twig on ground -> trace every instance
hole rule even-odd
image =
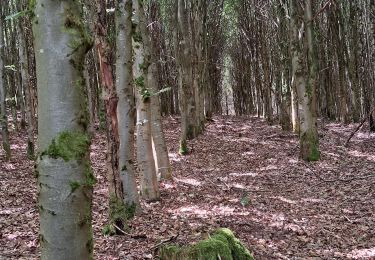
[[[160,242],[151,247],[150,250],[153,250],[168,242],[170,242],[176,239],[179,235],[179,234],[175,235],[174,235],[167,239],[163,240]]]
[[[142,238],[146,238],[148,237],[144,234],[131,234],[126,232],[119,227],[115,224],[112,225],[120,232],[124,235],[131,236],[129,237],[137,239]]]

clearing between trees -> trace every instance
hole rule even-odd
[[[94,259],[156,259],[159,247],[169,243],[185,244],[199,240],[210,232],[220,227],[230,228],[252,252],[256,259],[373,259],[375,255],[374,176],[375,154],[374,135],[361,131],[355,135],[348,147],[342,147],[355,125],[344,126],[337,123],[320,123],[320,144],[322,156],[319,162],[306,163],[298,158],[298,136],[281,130],[279,126],[270,126],[262,119],[254,117],[222,117],[214,118],[202,135],[190,142],[191,150],[187,156],[178,155],[179,119],[170,117],[164,120],[165,130],[174,177],[173,181],[162,181],[160,188],[162,201],[151,203],[142,203],[143,214],[137,216],[128,223],[132,230],[122,236],[104,236],[101,231],[108,220],[108,195],[105,164],[106,150],[105,133],[97,134],[91,147],[91,159],[96,177],[98,181],[94,188],[93,224],[95,245],[94,250]],[[37,198],[33,164],[26,157],[26,134],[10,135],[14,154],[10,162],[3,161],[4,155],[0,150],[0,187],[2,195],[0,213],[0,259],[37,259],[39,255]]]

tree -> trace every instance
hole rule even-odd
[[[147,80],[147,86],[150,92],[150,96],[151,120],[150,119],[151,127],[152,143],[154,154],[153,152],[155,163],[156,171],[159,177],[163,179],[169,179],[173,177],[168,155],[168,150],[166,145],[161,117],[161,113],[159,95],[160,97],[159,88],[159,84],[157,76],[159,71],[158,70],[155,49],[152,44],[149,29],[147,28],[146,19],[143,9],[140,9],[139,16],[139,21],[138,28],[142,38],[142,44],[144,52],[144,66],[143,70],[146,76],[145,80]]]
[[[134,159],[134,133],[135,109],[133,87],[132,54],[132,0],[119,0],[118,3],[116,15],[117,38],[116,83],[116,88],[119,99],[117,106],[118,121],[119,127],[119,167],[120,177],[122,181],[124,193],[124,203],[127,208],[140,208],[139,199],[135,178]]]
[[[34,117],[31,104],[32,100],[31,98],[29,69],[27,57],[27,43],[25,39],[24,26],[25,22],[27,18],[23,17],[20,17],[17,22],[17,33],[19,41],[19,58],[21,74],[22,85],[23,91],[25,94],[25,101],[27,124],[28,122],[27,133],[28,138],[27,145],[27,154],[30,160],[34,158]],[[18,7],[21,11],[23,7],[22,0],[18,3]],[[20,95],[22,95],[22,91],[20,91]]]
[[[136,88],[137,124],[137,160],[140,172],[141,194],[143,198],[149,201],[158,200],[160,196],[152,148],[151,115],[151,96],[152,94],[149,87],[149,80],[150,78],[149,71],[151,63],[151,54],[145,44],[145,37],[148,37],[142,29],[142,25],[146,23],[144,15],[143,5],[140,0],[133,0],[134,12],[134,23],[135,31],[133,34],[134,60],[133,72]]]
[[[314,39],[312,25],[313,21],[312,16],[312,9],[311,0],[306,0],[304,11],[300,4],[293,0],[290,0],[290,6],[291,20],[290,24],[291,32],[291,44],[292,66],[292,83],[297,91],[299,104],[300,128],[300,157],[307,161],[317,161],[320,157],[318,142],[318,135],[317,131],[315,110],[316,106],[316,98],[315,94],[316,88],[316,68]]]
[[[92,47],[92,42],[83,25],[81,7],[79,2],[72,0],[63,1],[45,0],[34,1],[34,25],[37,74],[38,80],[38,131],[39,135],[38,142],[39,155],[37,165],[38,185],[39,189],[38,204],[40,216],[40,231],[41,259],[64,259],[68,257],[72,259],[92,259],[93,242],[91,222],[92,194],[95,181],[89,159],[90,137],[87,131],[88,122],[83,71],[85,53]]]
[[[108,30],[107,1],[103,0],[97,0],[95,1],[87,1],[91,16],[94,17],[95,45],[96,53],[98,57],[101,84],[102,88],[104,101],[107,139],[107,173],[109,185],[109,219],[109,233],[114,233],[119,231],[114,227],[114,224],[121,229],[126,227],[127,212],[125,208],[124,199],[124,189],[122,181],[120,177],[120,171],[122,166],[119,162],[119,130],[117,109],[118,103],[118,96],[116,90],[116,86],[114,82],[112,60],[111,44],[107,38]]]
[[[2,139],[2,145],[5,152],[6,158],[8,160],[10,159],[11,155],[10,145],[9,140],[8,121],[7,119],[6,102],[5,103],[6,96],[5,90],[4,69],[4,62],[3,58],[4,52],[4,46],[3,39],[4,41],[3,28],[3,18],[4,20],[3,11],[3,5],[1,5],[0,8],[0,123]]]

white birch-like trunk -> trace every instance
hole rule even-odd
[[[39,155],[37,163],[38,187],[38,203],[40,218],[40,237],[41,259],[91,259],[93,250],[92,221],[91,209],[92,197],[92,187],[95,181],[91,168],[89,158],[90,138],[87,132],[87,112],[84,81],[83,76],[84,56],[91,46],[91,38],[86,34],[81,18],[81,5],[75,0],[58,1],[50,0],[38,0],[35,5],[35,15],[33,23],[36,58],[36,70],[38,81],[38,141]]]
[[[150,57],[149,53],[145,53],[144,44],[144,36],[142,33],[140,26],[140,8],[143,8],[139,1],[140,0],[133,0],[134,16],[133,20],[136,26],[136,30],[133,33],[134,61],[133,72],[136,88],[136,96],[137,118],[136,124],[137,128],[137,160],[140,172],[141,196],[148,201],[158,200],[160,197],[159,189],[154,160],[152,146],[151,119],[151,93],[148,84],[148,79],[147,74],[150,64]]]
[[[161,117],[160,101],[158,93],[159,89],[158,84],[159,86],[157,75],[158,72],[155,55],[153,55],[152,51],[151,37],[150,39],[149,31],[146,26],[146,18],[144,13],[143,6],[137,10],[139,10],[139,27],[142,38],[145,58],[148,58],[148,61],[144,61],[144,64],[149,64],[149,66],[144,70],[147,75],[147,85],[152,94],[151,97],[151,128],[155,163],[156,169],[158,176],[162,179],[172,179],[172,170],[170,164],[167,147],[164,134]]]
[[[154,150],[154,156],[156,164],[156,169],[158,176],[162,179],[172,179],[172,170],[170,164],[168,153],[168,149],[166,143],[162,124],[161,115],[159,95],[151,96],[151,124],[152,138]],[[157,71],[157,67],[155,62],[152,62],[148,69],[148,84],[150,89],[153,93],[157,93],[158,89],[158,83],[156,75]]]

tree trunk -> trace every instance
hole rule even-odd
[[[134,135],[135,109],[133,87],[132,60],[132,0],[118,0],[118,12],[116,12],[117,41],[116,80],[116,87],[119,99],[117,109],[119,128],[119,167],[120,177],[122,181],[124,192],[124,198],[125,208],[132,209],[140,210],[140,206],[139,199],[135,177],[134,158]]]
[[[176,44],[178,45],[177,50],[177,60],[179,71],[180,82],[179,84],[180,88],[179,95],[180,100],[181,120],[180,154],[187,154],[187,140],[192,139],[196,137],[196,122],[195,118],[196,114],[196,106],[193,82],[192,46],[190,34],[191,24],[189,17],[187,3],[183,0],[177,0],[177,25],[176,30],[180,31],[180,39]]]
[[[2,143],[3,149],[5,152],[5,159],[10,161],[11,153],[9,139],[8,123],[7,116],[6,105],[5,101],[6,97],[5,86],[4,63],[3,56],[4,58],[4,48],[3,21],[3,5],[1,5],[0,8],[0,122],[2,139]]]
[[[133,71],[136,86],[137,114],[137,160],[140,171],[141,193],[142,197],[148,201],[158,200],[160,197],[159,189],[155,167],[155,163],[153,155],[152,144],[151,121],[151,94],[148,84],[148,72],[150,65],[150,53],[145,53],[145,45],[144,38],[149,36],[142,34],[141,23],[146,21],[140,18],[142,18],[143,7],[140,0],[133,0],[133,4],[135,12],[134,19],[133,18],[137,30],[133,33],[134,60]]]
[[[31,106],[30,103],[31,102],[30,91],[29,71],[28,67],[26,43],[25,39],[24,34],[22,23],[23,20],[21,18],[17,23],[17,30],[20,44],[19,49],[19,54],[21,74],[23,88],[25,95],[26,114],[28,126],[27,129],[27,154],[29,159],[34,159],[34,125]],[[19,5],[21,9],[21,7],[23,6]]]
[[[121,233],[112,225],[115,224],[121,228],[125,228],[127,216],[124,207],[124,202],[123,187],[119,171],[119,158],[118,154],[119,150],[119,133],[117,113],[118,96],[117,95],[113,77],[111,58],[111,46],[107,39],[107,6],[107,1],[105,0],[85,1],[91,17],[95,21],[91,22],[94,26],[93,30],[95,31],[95,46],[99,64],[99,70],[105,108],[105,116],[107,139],[107,178],[109,183],[108,187],[110,200],[109,201],[109,221],[110,233]]]
[[[91,209],[93,186],[95,182],[89,159],[90,139],[87,130],[87,109],[85,99],[85,85],[83,75],[84,58],[86,53],[91,47],[91,39],[85,31],[82,21],[80,4],[76,1],[71,0],[65,1],[41,0],[35,4],[35,12],[34,23],[36,60],[38,83],[38,100],[39,108],[38,129],[39,135],[38,142],[39,154],[37,171],[39,192],[38,201],[40,220],[40,235],[41,259],[88,259],[92,258],[93,242],[91,222],[92,220]]]
[[[159,88],[159,84],[157,76],[158,74],[157,62],[154,49],[151,43],[150,33],[146,25],[146,19],[142,5],[140,5],[139,12],[139,32],[141,33],[144,52],[144,59],[149,59],[144,61],[144,65],[148,64],[148,67],[143,68],[146,75],[147,85],[151,93],[150,102],[151,100],[151,129],[154,152],[154,156],[157,174],[163,179],[172,179],[172,172],[168,155],[168,151],[165,140],[161,118],[160,101],[158,92]]]
[[[320,154],[318,144],[318,138],[316,126],[316,119],[314,115],[315,98],[316,68],[314,57],[314,48],[312,30],[312,14],[311,0],[306,0],[305,11],[305,22],[299,17],[303,16],[303,10],[296,2],[292,0],[290,5],[291,11],[291,46],[292,56],[293,78],[293,82],[296,88],[299,102],[300,112],[300,154],[301,158],[307,161],[314,161],[319,160]],[[305,40],[299,30],[305,30],[307,46],[304,45]],[[308,51],[308,56],[303,52],[306,48]],[[309,59],[306,61],[306,55]]]

